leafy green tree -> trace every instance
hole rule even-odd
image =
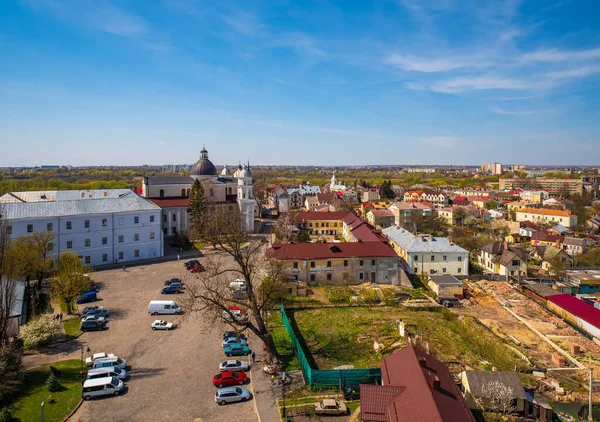
[[[296,243],[309,243],[311,240],[310,236],[307,230],[303,229],[297,232],[295,238]]]
[[[57,392],[61,389],[61,385],[58,379],[52,370],[46,382],[46,387],[47,391],[52,392]]]
[[[8,398],[18,391],[23,381],[23,375],[20,352],[13,346],[9,345],[0,347],[0,403],[6,403]]]
[[[75,309],[75,299],[84,292],[89,291],[91,285],[91,281],[88,275],[92,272],[92,268],[83,264],[77,255],[70,253],[66,253],[61,255],[57,263],[57,269],[51,280],[52,293],[54,297],[62,301],[67,307],[67,313],[72,313]]]
[[[392,184],[391,180],[387,180],[382,183],[380,191],[380,197],[383,199],[387,199],[391,200],[395,199],[395,193],[392,188]]]
[[[191,187],[188,209],[190,213],[190,230],[194,238],[198,239],[202,238],[204,229],[204,218],[206,210],[206,201],[204,187],[199,179],[195,179]]]
[[[491,209],[496,209],[498,204],[497,203],[495,200],[490,200],[484,204],[486,209],[490,210]]]
[[[600,248],[596,248],[590,250],[576,258],[577,266],[600,266]]]

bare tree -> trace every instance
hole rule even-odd
[[[264,242],[251,239],[248,233],[242,231],[240,214],[237,206],[230,207],[222,206],[215,206],[206,214],[205,227],[205,236],[219,252],[207,257],[206,272],[196,274],[195,279],[189,280],[183,305],[186,312],[199,313],[207,320],[213,322],[221,318],[237,329],[248,329],[263,341],[270,359],[279,357],[265,320],[265,311],[271,307],[281,295],[285,282],[285,273],[282,266],[274,263],[265,263],[263,256],[264,250]],[[228,284],[236,278],[246,279],[243,297],[234,296]],[[239,315],[237,309],[242,309],[249,313],[246,317]]]
[[[10,245],[10,238],[7,221],[4,217],[2,208],[0,208],[0,344],[5,344],[8,339],[10,325],[11,313],[16,299],[15,295],[17,282],[14,276],[15,271],[14,262],[9,251]]]
[[[275,233],[276,239],[278,243],[289,243],[293,241],[295,236],[294,215],[295,214],[287,212],[281,214],[278,219],[276,224]]]
[[[500,412],[504,415],[508,414],[516,410],[514,391],[512,387],[506,385],[497,379],[486,383],[481,386],[482,397],[473,398],[474,400],[482,410],[490,410],[496,412]]]

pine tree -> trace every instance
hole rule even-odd
[[[46,387],[49,392],[56,392],[60,390],[61,388],[60,382],[58,380],[54,372],[51,372],[46,382]]]
[[[195,179],[191,188],[188,208],[190,213],[191,230],[190,230],[194,238],[198,239],[202,237],[204,214],[206,210],[206,205],[204,187],[199,179]]]

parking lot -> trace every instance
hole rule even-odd
[[[147,310],[150,299],[167,299],[177,301],[182,295],[161,295],[160,290],[167,279],[174,277],[182,277],[186,274],[183,260],[129,268],[125,273],[122,269],[97,272],[92,277],[101,287],[98,296],[101,300],[92,304],[102,306],[109,311],[108,324],[109,330],[85,333],[78,339],[92,350],[86,356],[99,352],[114,353],[127,360],[129,377],[125,380],[125,392],[120,396],[86,401],[70,420],[86,422],[103,421],[230,421],[242,422],[258,420],[254,401],[218,406],[214,400],[215,388],[212,383],[212,378],[218,371],[218,364],[226,359],[221,346],[221,337],[226,325],[220,323],[210,329],[197,315],[178,316],[162,315],[154,317],[148,314]],[[174,331],[152,331],[149,324],[157,318],[180,324]],[[247,386],[252,392],[252,382]]]

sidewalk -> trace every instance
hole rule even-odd
[[[262,348],[256,347],[255,352],[259,351],[256,355],[256,362],[251,365],[251,380],[255,403],[259,417],[259,422],[280,422],[281,420],[277,404],[277,400],[281,395],[281,385],[271,385],[271,376],[263,372],[262,368],[266,364],[262,360],[266,355]],[[256,341],[257,345],[262,345],[262,342]]]

